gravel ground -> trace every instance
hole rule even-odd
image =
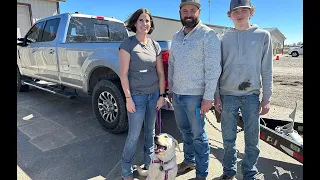
[[[290,114],[295,106],[295,102],[297,102],[297,106],[296,119],[298,121],[303,121],[303,56],[293,57],[286,55],[280,56],[280,60],[273,60],[273,93],[271,101],[271,109],[269,113],[264,116],[269,117],[283,119],[287,119],[289,114]]]

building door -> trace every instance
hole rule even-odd
[[[17,7],[17,38],[24,37],[30,28],[32,23],[31,23],[30,19],[30,15],[29,8],[27,5],[22,5],[18,4]]]

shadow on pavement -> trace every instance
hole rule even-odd
[[[303,165],[297,164],[288,163],[271,159],[263,158],[265,157],[260,157],[257,164],[257,167],[260,172],[264,174],[265,179],[274,179],[287,180],[287,179],[302,180],[303,178]],[[244,155],[240,153],[242,156]]]
[[[121,172],[121,156],[127,133],[113,134],[106,132],[97,121],[92,111],[91,100],[89,96],[81,96],[71,100],[67,99],[37,89],[33,89],[27,93],[17,93],[17,165],[29,175],[34,180],[55,180],[59,179],[82,180],[103,176],[108,180],[113,180],[118,178]],[[265,175],[265,179],[302,179],[302,165],[298,165],[264,158],[260,158],[257,165],[258,169]],[[182,143],[182,136],[176,125],[174,117],[173,111],[162,110],[162,114],[161,118],[163,123],[162,131],[171,134],[180,143]],[[137,149],[133,164],[139,164],[143,163],[143,130],[138,141]],[[210,151],[221,163],[223,156],[223,149],[210,143]],[[22,119],[31,115],[34,117],[28,120]],[[218,143],[222,142],[210,139],[211,142]],[[239,152],[238,157],[244,156]],[[240,163],[238,163],[238,170],[240,169]],[[241,173],[238,171],[239,177],[241,177]],[[156,132],[160,129],[156,128]]]
[[[263,174],[265,180],[273,179],[282,180],[294,179],[295,180],[303,180],[303,165],[288,163],[271,159],[268,159],[260,156],[256,166],[259,172]],[[223,149],[216,146],[214,146],[210,145],[210,150],[213,155],[222,163],[223,155],[224,151]],[[241,180],[239,179],[243,179],[241,172],[241,166],[242,160],[241,160],[237,162],[237,172],[236,179]],[[238,158],[243,159],[244,154],[239,152],[238,153]],[[220,178],[215,178],[212,180],[217,180]]]

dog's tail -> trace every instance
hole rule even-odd
[[[140,166],[134,165],[134,167],[138,172],[140,176],[142,176],[146,177],[148,174],[148,170],[142,169]]]

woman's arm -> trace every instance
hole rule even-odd
[[[161,53],[158,57],[157,55],[156,62],[156,66],[159,82],[159,84],[160,94],[164,94],[165,92],[165,79],[163,63]],[[159,110],[164,104],[164,97],[162,96],[160,96],[157,102],[157,104],[156,108]]]
[[[157,55],[156,62],[156,67],[159,80],[160,95],[161,94],[165,93],[165,79],[164,70],[162,58],[161,53],[158,57]]]
[[[130,89],[129,88],[128,73],[130,61],[130,54],[124,50],[122,49],[121,48],[119,52],[120,66],[120,77],[122,88],[124,92],[126,97],[131,97]]]
[[[135,106],[131,96],[129,85],[128,74],[129,67],[130,61],[130,54],[126,51],[122,49],[119,50],[120,68],[120,77],[122,88],[124,92],[126,99],[126,105],[127,111],[131,112],[131,113],[135,112]]]

